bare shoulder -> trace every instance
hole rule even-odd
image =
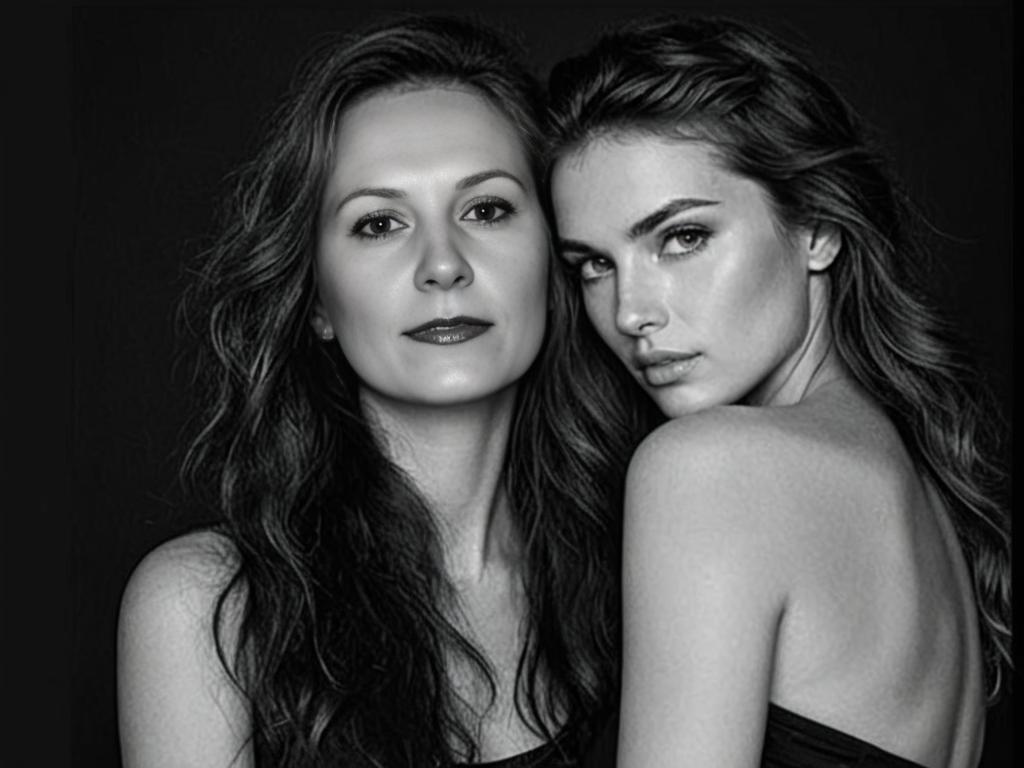
[[[787,488],[773,485],[776,446],[788,442],[783,429],[759,410],[725,405],[669,421],[650,434],[634,454],[627,477],[623,527],[623,733],[636,746],[635,732],[672,740],[682,756],[708,742],[709,734],[719,734],[724,743],[736,743],[735,734],[723,731],[723,722],[760,722],[770,690],[772,664],[778,629],[793,589],[792,546],[778,520],[788,512]],[[754,727],[741,730],[754,755],[763,735]]]
[[[169,592],[173,593],[180,589],[206,591],[212,589],[220,589],[231,576],[237,564],[237,557],[233,543],[226,536],[211,530],[201,530],[182,535],[162,543],[146,554],[134,570],[128,585],[128,592],[138,591],[143,594]]]
[[[788,579],[781,565],[792,560],[794,545],[793,528],[801,515],[796,455],[803,451],[800,436],[768,409],[723,406],[671,420],[651,433],[639,446],[630,463],[626,484],[624,530],[627,552],[643,553],[644,559],[664,550],[664,561],[685,562],[702,573],[731,574],[742,580],[757,578],[759,585],[780,596],[788,587]],[[780,577],[772,584],[763,576],[770,574]],[[679,574],[679,578],[692,579],[693,574]]]
[[[729,538],[729,548],[715,547],[715,557],[740,556],[779,563],[796,554],[802,545],[819,543],[827,517],[849,507],[857,495],[878,485],[876,479],[885,463],[845,417],[828,408],[720,406],[669,421],[651,433],[638,448],[630,462],[626,491],[626,524],[655,537],[675,530],[680,538],[709,530]]]
[[[694,502],[709,501],[739,494],[738,501],[748,494],[761,503],[756,505],[763,514],[766,491],[778,492],[793,488],[789,476],[801,467],[801,456],[814,451],[816,438],[795,427],[789,414],[780,409],[734,406],[721,406],[669,421],[648,435],[637,449],[630,463],[627,483],[634,491],[646,488],[668,500],[685,498]],[[707,505],[695,504],[686,508],[697,513]]]
[[[712,492],[723,486],[747,490],[766,502],[782,491],[784,500],[795,501],[805,489],[813,489],[816,496],[832,483],[842,480],[844,475],[861,480],[869,473],[884,469],[904,455],[894,429],[875,414],[844,412],[830,404],[787,407],[720,406],[666,422],[643,440],[630,462],[629,483],[677,486],[684,493]],[[766,498],[760,494],[765,491],[773,492]],[[879,432],[892,432],[880,439]]]
[[[122,629],[142,628],[148,622],[157,621],[167,630],[167,620],[176,619],[197,628],[212,612],[216,602],[234,574],[236,563],[235,550],[230,541],[222,535],[211,531],[200,531],[187,534],[165,542],[148,553],[135,568],[126,586],[122,601]]]
[[[721,406],[671,420],[652,432],[639,446],[630,463],[626,492],[626,525],[653,537],[675,530],[680,537],[710,530],[729,537],[730,546],[716,549],[715,557],[766,557],[778,571],[807,552],[826,546],[844,547],[844,535],[855,529],[862,509],[896,509],[916,480],[914,465],[890,421],[871,402],[845,389],[792,407]]]
[[[118,713],[124,766],[204,765],[250,765],[246,746],[249,724],[245,698],[222,663],[214,631],[215,610],[235,572],[236,557],[229,541],[214,532],[196,532],[168,541],[148,553],[136,567],[123,593],[118,630]],[[220,647],[229,660],[233,655],[240,597],[225,600]]]
[[[753,444],[775,439],[778,430],[772,428],[775,421],[767,409],[749,408],[738,406],[719,406],[685,416],[669,420],[653,431],[640,443],[631,461],[630,473],[663,473],[667,471],[677,472],[681,469],[680,460],[685,460],[684,468],[688,475],[704,472],[726,471],[736,463],[756,456],[756,451],[748,450]]]

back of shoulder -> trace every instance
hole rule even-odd
[[[652,432],[639,446],[630,462],[626,497],[656,499],[675,514],[684,510],[687,516],[718,515],[731,510],[741,519],[752,515],[770,524],[798,524],[808,510],[859,508],[899,494],[914,470],[894,432],[807,408],[721,406],[671,420]]]
[[[671,420],[657,428],[640,443],[630,463],[630,476],[684,477],[696,482],[702,478],[719,479],[721,475],[735,476],[736,471],[748,471],[770,462],[793,441],[782,424],[767,409],[732,406],[720,406]]]
[[[822,457],[832,451],[827,438],[819,436],[783,409],[734,406],[723,406],[674,419],[655,430],[641,443],[631,460],[627,480],[627,516],[631,508],[675,524],[689,524],[744,531],[756,538],[767,528],[794,523],[813,494],[811,490],[821,479],[810,477],[821,464]]]

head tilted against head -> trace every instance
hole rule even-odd
[[[861,323],[885,322],[884,318],[865,318],[850,305],[862,306],[864,287],[859,275],[869,269],[893,295],[913,289],[912,260],[896,253],[903,244],[898,199],[879,155],[868,145],[853,111],[805,64],[765,34],[738,24],[716,20],[667,21],[639,23],[606,37],[584,56],[564,62],[551,76],[553,187],[560,239],[591,245],[583,215],[592,210],[575,191],[588,188],[592,197],[600,197],[600,185],[580,183],[588,168],[598,169],[613,156],[651,205],[636,204],[620,215],[661,212],[658,223],[680,217],[655,202],[670,203],[668,191],[686,181],[677,198],[704,201],[702,214],[744,218],[753,210],[776,232],[779,248],[803,249],[805,272],[826,274],[808,285],[826,295],[814,296],[815,306],[803,309],[829,313],[841,348],[864,332]],[[716,399],[762,401],[768,387],[751,372],[739,389],[721,393]],[[734,318],[738,334],[758,330],[783,307],[798,300],[795,284],[792,292],[768,315]],[[764,296],[740,294],[731,297],[735,305],[758,303]],[[770,233],[762,225],[760,233],[744,233],[760,246]],[[698,220],[684,232],[692,240],[703,231]],[[793,354],[792,339],[772,338]],[[762,367],[780,366],[779,356],[761,361]],[[882,303],[885,296],[873,294],[868,301]],[[618,203],[605,197],[609,210]]]
[[[561,258],[570,267],[593,327],[668,417],[726,403],[774,404],[798,401],[804,389],[791,386],[805,363],[833,349],[849,374],[885,408],[919,465],[935,478],[957,522],[964,551],[968,552],[980,611],[991,690],[997,689],[1009,652],[1008,526],[1000,495],[995,423],[989,411],[989,396],[963,354],[960,340],[923,295],[924,244],[910,229],[914,215],[854,110],[807,63],[766,32],[729,20],[664,18],[633,23],[602,37],[590,50],[555,67],[549,85],[549,178]],[[816,374],[813,364],[800,384]]]
[[[503,476],[513,524],[523,544],[524,580],[530,603],[514,702],[525,721],[545,734],[555,725],[580,726],[608,702],[614,674],[616,591],[613,563],[615,488],[611,443],[579,451],[604,402],[586,393],[614,376],[601,374],[576,380],[549,371],[570,364],[574,341],[565,335],[568,287],[560,273],[549,278],[549,238],[538,194],[541,160],[539,88],[507,41],[496,32],[452,18],[414,17],[380,25],[320,48],[305,64],[273,120],[262,152],[240,174],[223,236],[202,262],[188,306],[199,311],[206,334],[199,369],[208,379],[211,406],[184,468],[195,485],[216,489],[212,501],[238,554],[238,572],[217,608],[220,623],[234,594],[245,595],[237,645],[218,642],[225,664],[252,703],[253,743],[261,761],[275,765],[346,764],[358,754],[377,764],[430,764],[475,756],[474,726],[447,675],[452,658],[465,662],[494,692],[492,672],[476,647],[452,624],[438,534],[431,509],[410,479],[392,462],[366,408],[368,396],[432,409],[477,400],[516,385],[515,411]],[[626,439],[628,428],[605,419],[607,429]],[[558,627],[538,619],[557,614]]]

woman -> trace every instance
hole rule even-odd
[[[669,420],[646,438],[631,461],[626,488],[623,555],[623,681],[619,765],[626,768],[665,766],[976,765],[981,751],[986,700],[998,694],[1009,659],[1009,528],[995,458],[993,411],[948,328],[923,297],[914,271],[924,261],[903,200],[851,108],[804,63],[765,33],[724,20],[641,22],[602,39],[588,53],[557,66],[551,77],[553,160],[550,181],[561,255],[576,275],[588,318],[599,335]]]
[[[630,436],[627,422],[603,445],[590,439],[616,381],[597,369],[577,384],[560,367],[591,365],[565,336],[563,279],[549,276],[549,237],[538,195],[538,91],[509,48],[492,32],[448,18],[411,18],[372,29],[314,55],[278,113],[265,149],[240,177],[224,235],[200,268],[193,305],[201,307],[211,408],[185,467],[193,480],[212,487],[220,524],[161,545],[137,567],[123,599],[119,644],[119,706],[124,765],[423,766],[490,761],[503,765],[572,765],[614,693],[617,639],[615,465]]]

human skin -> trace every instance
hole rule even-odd
[[[971,578],[944,503],[883,409],[857,384],[835,349],[828,320],[829,264],[842,257],[840,233],[826,224],[784,227],[763,187],[727,169],[710,145],[628,132],[597,138],[558,160],[551,177],[561,256],[576,270],[590,323],[670,420],[644,439],[630,461],[624,501],[623,548],[623,679],[617,764],[623,768],[697,767],[752,768],[759,765],[772,703],[926,766],[973,767],[980,753],[985,718],[980,645]]]
[[[459,597],[460,616],[493,668],[498,688],[497,700],[479,725],[479,747],[485,759],[505,757],[535,747],[540,739],[517,715],[513,699],[524,602],[518,552],[502,481],[517,383],[537,355],[545,330],[549,240],[525,149],[513,126],[484,98],[468,90],[430,88],[379,93],[348,107],[342,118],[316,229],[317,300],[309,323],[323,343],[338,343],[361,382],[360,397],[391,457],[429,502],[443,534],[444,565]],[[123,761],[128,766],[254,766],[249,704],[227,676],[211,638],[215,604],[238,564],[231,541],[205,530],[179,537],[151,551],[135,570],[123,597],[119,630],[119,708]],[[232,658],[241,605],[237,593],[227,602],[223,638],[226,658]],[[472,316],[484,324],[449,326],[415,338],[408,332],[434,319]],[[448,671],[457,687],[476,680],[459,666]],[[484,711],[487,691],[474,705]]]
[[[337,146],[320,214],[316,262],[319,299],[313,320],[316,330],[335,333],[343,353],[372,397],[411,404],[440,405],[472,401],[518,381],[537,355],[545,328],[548,235],[525,153],[512,125],[480,95],[462,89],[433,88],[379,93],[359,102],[346,111],[338,131]],[[432,319],[469,316],[490,324],[482,334],[456,344],[425,343],[408,332]]]
[[[666,415],[675,416],[726,403],[769,404],[797,399],[802,365],[820,356],[821,327],[825,304],[824,285],[817,275],[833,260],[839,239],[827,231],[783,231],[765,194],[758,184],[723,169],[708,145],[634,135],[599,139],[559,162],[553,175],[552,194],[558,222],[561,255],[579,270],[585,306],[595,329]]]

